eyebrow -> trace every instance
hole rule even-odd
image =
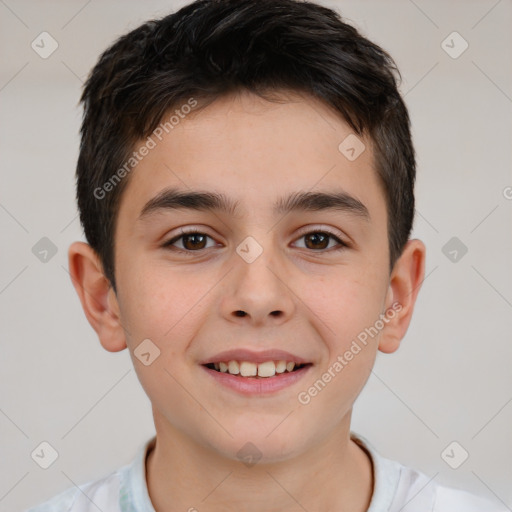
[[[164,211],[183,209],[198,211],[217,211],[226,213],[230,215],[236,215],[240,202],[231,199],[220,193],[197,191],[188,191],[171,188],[167,188],[151,199],[144,205],[139,216],[139,220],[143,220],[153,214]],[[360,217],[364,220],[370,221],[369,211],[361,201],[341,190],[330,192],[312,192],[300,191],[283,198],[279,198],[275,203],[273,209],[274,215],[280,215],[294,211],[320,211],[333,210],[342,211]]]

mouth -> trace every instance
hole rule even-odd
[[[255,363],[248,361],[244,361],[230,360],[204,364],[205,367],[220,373],[226,373],[235,376],[246,378],[268,379],[279,375],[292,373],[311,365],[311,363],[297,363],[293,361],[279,360],[275,361],[271,360],[260,363]]]
[[[307,374],[314,363],[288,352],[277,350],[269,350],[258,352],[242,349],[237,349],[224,352],[200,362],[207,375],[223,387],[247,396],[256,396],[271,395],[296,384]]]

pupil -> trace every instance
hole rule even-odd
[[[320,249],[327,247],[329,235],[328,235],[321,233],[314,233],[306,236],[306,240],[313,240],[313,245],[317,245],[319,242],[321,245],[321,247],[315,246],[317,247],[309,247],[307,248]],[[307,242],[306,245],[308,245]]]
[[[189,249],[195,249],[199,248],[199,249],[203,248],[205,236],[201,234],[188,234],[190,235],[185,235],[184,240],[184,245]],[[189,241],[193,240],[192,244],[186,242]]]

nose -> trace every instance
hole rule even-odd
[[[271,249],[265,249],[257,259],[249,263],[236,254],[233,255],[234,267],[227,277],[228,281],[224,283],[224,289],[221,306],[223,315],[231,322],[241,322],[255,326],[277,325],[285,322],[293,316],[296,306],[296,297],[291,287],[289,270],[284,262],[273,256]]]

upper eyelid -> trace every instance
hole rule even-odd
[[[306,234],[313,232],[324,232],[340,237],[348,237],[340,230],[335,228],[318,225],[312,224],[314,225],[308,225],[298,228],[301,235]],[[205,234],[211,236],[208,232],[210,228],[204,227],[191,227],[187,226],[178,228],[180,231],[174,235],[174,238],[181,236],[179,235],[194,234],[196,233],[201,234]],[[335,233],[334,231],[339,231],[339,233]]]
[[[339,233],[335,232],[334,228],[319,227],[313,226],[314,227],[308,226],[299,229],[300,236],[304,236],[306,234],[319,232],[323,232],[339,238],[341,238],[345,236],[343,233]]]
[[[327,234],[331,238],[337,240],[338,245],[342,246],[346,248],[350,247],[350,243],[346,241],[345,237],[332,232],[333,231],[322,229],[314,229],[312,230],[308,230],[301,233],[296,239],[296,240],[300,239],[309,234],[314,233],[323,233]]]

